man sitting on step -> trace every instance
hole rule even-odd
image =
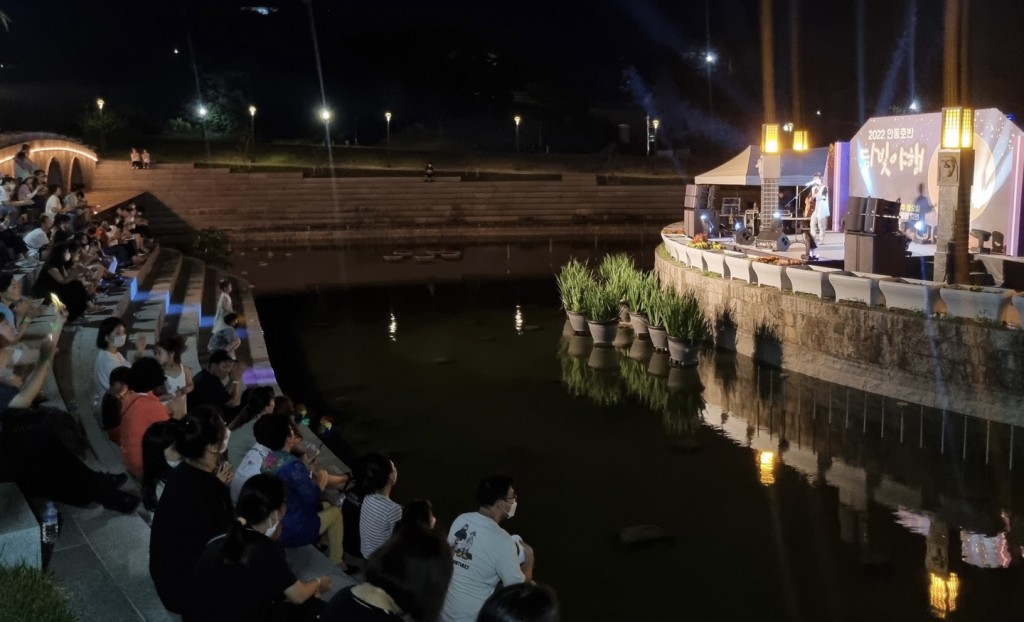
[[[223,350],[216,350],[211,352],[207,366],[193,377],[194,389],[187,397],[188,411],[191,412],[199,406],[208,405],[220,409],[225,421],[229,421],[239,408],[243,388],[241,379],[246,365],[234,361],[229,353]]]

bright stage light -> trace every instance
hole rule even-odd
[[[717,56],[714,52],[708,51],[706,54],[704,59],[707,64],[714,64],[717,60]]]
[[[917,100],[913,100],[909,106],[909,110],[915,112],[919,111],[920,107],[919,103]]]
[[[923,231],[924,229],[924,224],[926,224],[922,221],[918,221],[914,226],[914,228],[918,231]]]

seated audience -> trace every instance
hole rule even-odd
[[[74,277],[70,272],[72,256],[70,247],[66,245],[55,245],[43,266],[39,274],[33,289],[34,296],[44,298],[44,304],[50,304],[52,295],[56,295],[67,308],[68,314],[68,321],[74,321],[87,311],[94,312],[104,309],[93,303],[90,295],[82,281]]]
[[[559,603],[554,590],[547,586],[533,583],[518,583],[498,589],[484,604],[476,622],[560,622]]]
[[[329,557],[333,563],[345,568],[342,549],[343,525],[340,510],[337,506],[321,502],[322,493],[329,480],[328,473],[321,468],[311,472],[305,463],[291,454],[292,449],[302,441],[285,418],[266,417],[271,423],[264,444],[272,451],[263,462],[262,472],[273,475],[285,483],[288,490],[288,512],[283,521],[280,542],[287,547],[299,547],[316,543],[322,535],[327,534]]]
[[[265,443],[272,443],[279,428],[272,419],[280,415],[271,415],[259,417],[255,422],[253,428],[255,440],[247,452],[243,454],[238,462],[228,460],[236,466],[234,476],[231,483],[231,495],[233,500],[237,500],[239,494],[246,480],[260,473],[264,460],[272,451]],[[229,439],[229,456],[231,456]],[[232,434],[232,441],[236,434]]]
[[[241,363],[236,363],[226,351],[215,351],[210,354],[206,368],[195,375],[193,379],[194,389],[186,397],[189,411],[203,405],[214,406],[221,410],[226,421],[230,419],[238,409],[241,399],[242,387],[241,378],[245,368]]]
[[[436,517],[433,512],[433,506],[429,500],[421,499],[417,499],[408,503],[404,506],[401,519],[395,527],[395,531],[414,526],[417,526],[428,531],[433,530],[436,524]]]
[[[224,318],[223,328],[213,333],[209,341],[208,346],[208,351],[222,350],[226,351],[235,359],[235,351],[241,346],[241,339],[236,335],[237,315],[234,313],[228,313]]]
[[[63,190],[61,186],[51,183],[48,187],[48,197],[45,204],[45,214],[51,217],[55,217],[58,215],[65,215],[62,199],[63,194]],[[67,218],[70,220],[70,216]]]
[[[119,443],[121,448],[123,462],[128,472],[137,477],[141,477],[143,473],[142,438],[146,430],[154,423],[165,421],[169,418],[169,412],[155,392],[162,393],[165,379],[162,367],[153,357],[143,357],[133,363],[128,379],[130,392],[122,399],[122,414]]]
[[[397,481],[397,470],[392,461],[380,454],[370,454],[364,457],[361,483],[366,494],[362,500],[359,523],[360,527],[361,556],[367,559],[391,537],[397,524],[402,517],[402,507],[390,499],[391,490]]]
[[[55,426],[44,424],[51,419],[31,408],[42,388],[57,350],[53,340],[43,340],[35,367],[19,388],[0,383],[0,482],[15,482],[27,498],[42,498],[77,506],[83,506],[97,502],[110,509],[125,513],[133,512],[139,501],[138,497],[118,489],[126,480],[126,476],[95,471],[88,467],[66,446]]]
[[[131,168],[134,169],[142,169],[141,160],[141,154],[136,148],[132,147],[130,154]]]
[[[534,556],[532,548],[514,538],[500,527],[499,523],[514,516],[517,506],[517,495],[513,487],[514,479],[503,475],[494,475],[482,480],[477,490],[478,511],[464,513],[453,521],[447,540],[452,547],[454,560],[454,573],[447,595],[442,618],[446,622],[474,622],[483,604],[499,583],[505,586],[532,581]]]
[[[44,251],[50,244],[50,232],[52,228],[53,222],[51,218],[47,216],[41,216],[38,227],[28,232],[22,239],[28,248],[28,256],[35,259],[39,259]]]
[[[207,543],[230,526],[233,512],[227,485],[231,478],[230,464],[221,461],[221,455],[225,451],[229,433],[217,410],[213,408],[199,408],[188,413],[182,421],[180,437],[174,445],[183,461],[170,473],[154,513],[150,543],[149,571],[161,601],[170,612],[182,613],[187,602],[189,579]]]
[[[247,389],[244,406],[237,416],[229,422],[228,426],[232,431],[232,437],[228,447],[228,460],[233,464],[238,464],[244,454],[250,449],[256,441],[254,434],[254,424],[259,418],[272,412],[273,407],[274,389],[269,386],[259,386]]]
[[[276,541],[284,518],[291,509],[285,504],[285,489],[280,481],[270,475],[256,475],[248,480],[241,490],[236,508],[237,516],[225,533],[211,540],[199,560],[189,582],[188,601],[183,617],[184,622],[250,622],[288,620],[316,620],[325,603],[315,597],[331,589],[331,577],[323,576],[307,581],[299,580],[289,567],[281,547]]]
[[[186,397],[194,388],[193,377],[190,369],[182,364],[181,357],[186,348],[185,338],[180,335],[171,335],[160,339],[157,343],[155,349],[155,357],[162,367],[166,378],[162,399],[167,405],[172,414],[183,415],[186,409]]]
[[[159,421],[149,426],[142,437],[142,448],[143,470],[141,491],[143,506],[150,511],[154,511],[166,485],[167,480],[173,469],[181,463],[182,458],[175,445],[181,433],[181,421],[173,419]]]
[[[119,351],[127,343],[127,333],[125,323],[118,317],[108,317],[101,322],[96,336],[96,346],[99,350],[94,365],[94,403],[98,403],[109,387],[109,380],[111,372],[116,368],[129,366],[129,362]],[[133,359],[143,357],[146,343],[144,335],[139,334],[136,338]]]
[[[131,373],[131,369],[125,365],[112,370],[109,376],[109,389],[103,394],[100,404],[100,410],[101,426],[113,443],[120,443],[120,430],[123,408],[123,401],[129,390],[128,384]]]
[[[22,145],[20,150],[15,156],[13,164],[15,176],[19,178],[25,178],[33,176],[37,170],[35,165],[30,158],[31,149],[28,143]]]
[[[150,153],[147,149],[143,149],[141,156],[142,168],[147,170],[151,168],[152,158]]]
[[[415,526],[398,532],[368,560],[364,583],[341,591],[332,598],[320,619],[326,622],[359,622],[396,621],[433,622],[438,619],[452,575],[451,549],[442,536]]]
[[[11,272],[0,272],[0,336],[10,344],[18,343],[29,328],[32,319],[41,313],[41,309],[33,306],[32,301],[22,298],[22,282]]]

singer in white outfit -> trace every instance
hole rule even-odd
[[[828,193],[828,187],[822,183],[821,173],[816,173],[813,177],[811,185],[811,194],[815,200],[815,206],[810,223],[810,232],[817,245],[822,246],[825,244],[825,237],[829,224],[830,211]]]

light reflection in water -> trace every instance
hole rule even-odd
[[[944,619],[951,613],[956,611],[959,587],[959,579],[956,573],[932,573],[928,574],[930,579],[929,592],[929,600],[932,614],[939,619]]]
[[[397,342],[397,323],[395,314],[392,311],[389,315],[389,323],[388,327],[389,339],[390,342]]]
[[[775,477],[774,473],[775,465],[775,452],[764,451],[758,452],[757,459],[759,470],[759,480],[762,485],[769,486],[775,483]]]
[[[517,335],[522,335],[523,333],[524,320],[521,305],[516,304],[515,321],[515,327]]]

